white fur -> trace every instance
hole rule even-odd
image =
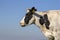
[[[29,9],[27,9],[27,12],[29,12]]]

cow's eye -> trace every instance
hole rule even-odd
[[[25,17],[29,17],[29,15],[27,13]]]
[[[27,13],[26,16],[30,16],[31,14],[32,13]]]

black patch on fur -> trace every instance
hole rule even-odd
[[[30,19],[32,18],[32,14],[34,14],[30,12],[28,13],[27,13],[24,20],[26,24],[28,24]]]
[[[51,35],[50,36],[49,38],[48,36],[49,40],[55,40],[55,37]]]
[[[52,40],[55,40],[55,37],[53,35]]]
[[[30,19],[32,18],[32,14],[35,12],[32,12],[33,10],[36,11],[38,10],[34,8],[36,7],[31,7],[33,8],[29,9],[29,12],[25,15],[25,19],[24,20],[26,24],[28,24]]]
[[[44,20],[46,28],[49,29],[50,22],[49,22],[47,14],[44,15]]]
[[[39,21],[41,25],[45,24],[46,28],[49,29],[50,22],[49,22],[47,14],[43,15],[45,16],[41,16]]]
[[[44,23],[44,19],[41,15],[39,22],[42,26]]]

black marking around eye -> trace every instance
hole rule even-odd
[[[35,11],[36,11],[38,10],[34,8],[36,7],[32,7],[26,15],[24,20],[27,25],[29,23],[29,19],[30,21],[32,17],[32,13],[33,15]]]
[[[24,20],[26,24],[28,24],[30,19],[32,18],[32,13],[28,12],[30,13],[27,13]]]

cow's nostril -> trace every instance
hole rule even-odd
[[[20,25],[23,25],[25,23],[20,23]]]

